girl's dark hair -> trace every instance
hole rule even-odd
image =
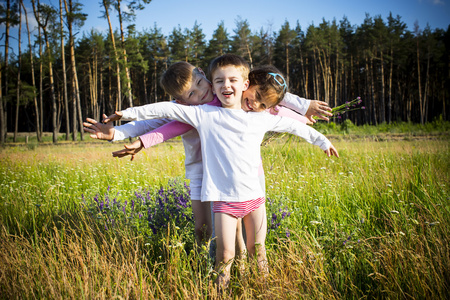
[[[272,107],[278,105],[284,97],[288,89],[287,84],[282,73],[275,67],[270,65],[254,68],[249,74],[249,86],[257,85],[262,95],[272,103],[273,103]]]

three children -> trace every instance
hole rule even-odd
[[[266,131],[288,132],[302,137],[312,144],[317,145],[328,155],[338,156],[337,151],[325,137],[313,129],[292,119],[276,116],[263,112],[247,112],[241,108],[253,109],[257,106],[242,94],[249,88],[248,71],[248,64],[238,56],[228,54],[215,59],[211,64],[210,71],[214,92],[221,103],[222,107],[208,105],[188,106],[171,103],[158,103],[135,108],[130,108],[118,113],[125,119],[141,119],[166,117],[187,123],[196,128],[200,137],[203,162],[203,174],[201,196],[202,201],[213,201],[213,206],[217,239],[216,268],[219,274],[218,283],[225,285],[229,282],[231,265],[235,252],[234,248],[237,220],[242,217],[246,227],[248,252],[250,256],[256,255],[260,270],[267,270],[267,262],[264,245],[267,228],[264,203],[265,197],[258,173],[260,166],[260,144]],[[286,92],[287,87],[283,77],[278,73],[270,72],[265,74],[267,81],[263,87],[270,86],[269,91],[273,91],[274,97],[265,97],[259,103],[261,108],[272,107],[278,104]],[[255,88],[256,98],[261,96],[259,89]]]
[[[170,122],[166,119],[143,120],[136,122],[132,122],[113,128],[111,123],[104,124],[88,118],[84,125],[86,131],[90,132],[92,138],[111,140],[121,140],[129,137],[133,137],[148,133],[140,137],[141,143],[130,145],[124,149],[113,153],[114,156],[121,157],[131,154],[132,158],[143,148],[147,148],[181,134],[185,150],[185,158],[186,178],[190,180],[191,195],[195,226],[196,239],[199,244],[208,241],[211,235],[210,203],[200,201],[201,182],[203,174],[199,135],[190,125],[176,121]],[[214,98],[210,83],[202,70],[186,62],[178,62],[171,65],[161,78],[161,84],[164,89],[175,98],[177,103],[188,105],[195,105],[207,103],[211,105],[221,105],[219,100]],[[329,106],[324,102],[304,99],[287,92],[280,105],[268,111],[272,113],[290,117],[303,122],[316,122],[311,118],[314,115],[324,119],[331,115]],[[278,73],[277,69],[271,66],[267,66],[252,70],[249,75],[250,87],[244,91],[242,109],[249,111],[260,111],[269,107],[264,103],[275,96],[266,86],[267,73],[273,72]],[[242,236],[238,231],[237,236],[238,251],[242,252],[245,248]],[[261,183],[264,190],[264,176],[262,166],[260,172]],[[108,117],[103,116],[105,120],[118,119],[115,115]],[[304,114],[307,119],[294,111]]]

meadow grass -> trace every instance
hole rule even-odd
[[[206,248],[195,248],[192,222],[179,216],[191,214],[190,209],[179,204],[187,192],[184,186],[184,156],[181,142],[167,143],[142,152],[133,163],[126,159],[113,159],[110,152],[121,148],[121,144],[86,144],[28,147],[24,146],[1,148],[0,153],[0,240],[0,297],[4,299],[31,298],[113,299],[199,299],[223,297],[237,299],[352,299],[357,298],[406,299],[445,299],[450,297],[450,244],[449,240],[450,210],[449,186],[450,154],[448,137],[435,140],[374,141],[361,139],[357,142],[333,141],[340,153],[341,158],[327,158],[321,150],[295,138],[274,140],[261,149],[266,178],[269,233],[266,241],[271,274],[263,281],[253,263],[249,260],[245,274],[234,268],[231,285],[224,295],[218,295],[213,286],[212,262]],[[158,215],[158,208],[166,212]]]

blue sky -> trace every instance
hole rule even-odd
[[[235,27],[235,22],[238,17],[248,21],[251,29],[255,32],[263,28],[278,32],[287,19],[293,28],[298,21],[304,31],[310,24],[318,25],[324,19],[328,21],[335,19],[340,22],[345,15],[352,25],[361,25],[367,12],[372,17],[379,15],[385,20],[391,11],[394,16],[400,15],[402,20],[407,24],[408,30],[413,31],[416,20],[422,30],[428,23],[432,29],[439,28],[446,30],[450,23],[450,0],[379,0],[375,1],[365,0],[349,0],[345,1],[329,0],[233,0],[224,1],[204,0],[152,0],[143,11],[138,12],[136,23],[137,29],[151,28],[156,24],[166,36],[179,24],[182,29],[187,28],[191,29],[196,21],[200,25],[208,41],[216,28],[219,22],[223,20],[228,33],[233,36]],[[83,11],[88,14],[88,19],[80,31],[89,32],[91,28],[107,32],[108,26],[105,19],[100,18],[101,12],[100,0],[80,0],[84,5]],[[40,0],[44,3],[51,3],[54,7],[59,7],[59,0]],[[28,0],[27,8],[30,18],[32,11],[30,1]],[[118,28],[118,22],[114,17],[113,27]],[[6,28],[0,26],[0,36]],[[17,36],[17,29],[10,33]],[[26,40],[26,34],[24,30],[23,39]],[[127,0],[123,0],[126,4]]]
[[[399,14],[412,32],[414,25],[414,21],[418,20],[420,28],[424,28],[428,24],[433,28],[441,28],[446,30],[450,23],[450,0],[380,0],[376,1],[364,0],[349,0],[345,1],[329,0],[230,0],[226,1],[202,0],[183,1],[179,0],[153,0],[137,17],[136,22],[137,28],[151,28],[156,24],[167,35],[179,25],[183,28],[192,28],[196,20],[203,30],[208,40],[222,19],[229,34],[233,34],[236,18],[240,17],[247,20],[252,30],[256,31],[263,27],[267,30],[271,25],[272,31],[278,31],[287,19],[293,28],[298,20],[304,31],[311,24],[318,25],[324,19],[330,22],[334,17],[338,22],[346,15],[351,24],[358,25],[362,24],[367,12],[372,16],[380,15],[385,21],[390,11],[395,16]],[[98,1],[83,1],[89,13],[89,18],[85,25],[85,29],[94,27],[100,30],[107,30],[106,20],[95,17],[100,15]]]

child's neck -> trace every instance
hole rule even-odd
[[[237,101],[234,103],[227,103],[226,101],[222,101],[220,97],[216,96],[221,103],[221,104],[223,108],[232,109],[241,109],[241,98],[238,103]]]

